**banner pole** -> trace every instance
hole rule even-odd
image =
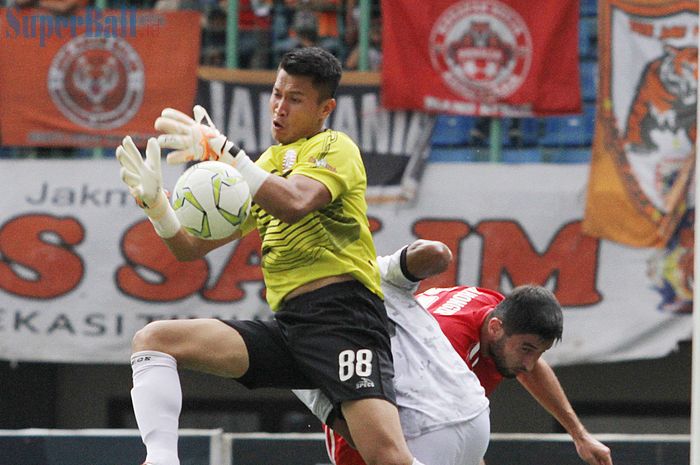
[[[104,151],[102,147],[96,147],[93,149],[93,153],[92,155],[94,159],[99,159],[103,158],[104,154]],[[103,10],[107,8],[107,0],[95,0],[95,7],[100,10]]]
[[[239,0],[229,0],[228,3],[226,23],[226,64],[227,68],[235,69],[238,68],[238,40],[239,8]]]
[[[697,277],[700,276],[700,261],[697,257],[698,245],[700,242],[700,231],[696,219],[694,219],[694,261],[693,308],[692,352],[691,391],[690,458],[690,465],[700,465],[700,411],[698,410],[700,401],[700,309],[697,303],[700,296],[700,285]],[[694,207],[696,210],[700,197],[700,190],[698,186],[698,177],[700,170],[696,161],[695,165],[695,190]],[[696,99],[696,129],[698,126],[698,121],[697,117],[700,116],[700,105],[698,105]],[[698,155],[697,140],[695,145],[696,155],[696,160]]]
[[[360,12],[359,33],[358,37],[359,45],[359,56],[358,71],[369,71],[369,43],[371,11],[371,5],[369,0],[360,0]]]
[[[496,116],[492,116],[490,119],[489,142],[490,150],[490,162],[496,163],[501,161],[502,145],[502,121],[500,117]]]

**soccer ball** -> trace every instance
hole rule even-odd
[[[199,238],[212,240],[225,238],[229,237],[238,230],[249,215],[251,203],[249,187],[235,168],[225,163],[217,161],[204,161],[196,164],[187,169],[176,182],[172,196],[172,206],[181,224],[189,233]]]

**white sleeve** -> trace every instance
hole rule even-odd
[[[297,389],[292,391],[322,423],[326,424],[329,415],[334,408],[328,398],[318,389]]]
[[[381,256],[377,258],[379,268],[382,281],[404,290],[410,291],[410,293],[414,293],[417,289],[421,281],[413,281],[406,276],[408,270],[404,270],[402,266],[402,255],[406,249],[405,247],[398,250],[391,255],[387,256]]]

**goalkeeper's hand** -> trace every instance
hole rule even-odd
[[[155,138],[150,138],[147,144],[145,161],[129,135],[123,139],[122,144],[116,149],[116,156],[121,166],[120,173],[121,179],[129,188],[136,201],[144,210],[158,235],[164,238],[170,238],[176,235],[181,228],[180,223],[164,192],[161,168],[161,152],[159,144]]]
[[[167,108],[162,111],[161,116],[157,118],[154,125],[156,130],[166,133],[158,136],[158,143],[164,148],[175,150],[167,155],[168,164],[178,164],[193,161],[218,160],[235,166],[238,158],[244,153],[240,148],[226,138],[214,125],[205,109],[197,104],[193,109],[194,119],[175,109]],[[205,119],[207,124],[202,124]]]
[[[165,195],[163,191],[163,184],[161,170],[161,155],[160,148],[155,138],[149,138],[147,145],[145,162],[130,136],[126,136],[116,151],[116,157],[121,166],[120,173],[121,179],[127,186],[139,205],[147,211],[156,207]]]

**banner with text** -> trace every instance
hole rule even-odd
[[[380,104],[378,77],[375,73],[363,77],[348,72],[347,79],[342,80],[336,94],[337,105],[327,121],[325,126],[347,133],[360,147],[368,178],[367,199],[369,203],[404,201],[412,199],[416,192],[429,151],[429,141],[435,118],[422,112],[402,111],[387,111]],[[271,134],[271,117],[268,103],[275,76],[275,72],[263,71],[232,71],[203,68],[198,86],[197,103],[207,108],[216,126],[255,159],[268,147],[274,143]]]
[[[111,10],[83,9],[69,16],[56,16],[42,10],[7,8],[0,11],[0,142],[6,146],[116,147],[127,133],[140,145],[156,133],[152,125],[166,104],[184,111],[191,111],[196,90],[196,76],[200,47],[200,14],[192,11],[167,12],[129,8]],[[173,60],[173,50],[178,56]]]
[[[536,9],[530,0],[441,0],[426,2],[411,0],[383,0],[383,56],[382,79],[383,104],[390,109],[413,109],[434,112],[489,116],[519,116],[569,114],[581,112],[581,101],[577,46],[578,0],[538,0]]]
[[[182,264],[173,258],[120,181],[116,160],[0,160],[0,360],[102,363],[128,363],[131,335],[151,320],[189,317],[270,318],[272,314],[261,295],[264,287],[259,264],[260,238],[255,234],[210,253],[207,258]],[[629,248],[580,233],[587,166],[429,164],[416,201],[412,203],[371,205],[369,213],[378,252],[386,255],[418,237],[444,241],[454,253],[454,261],[445,273],[426,281],[422,287],[473,284],[508,292],[513,286],[537,282],[553,290],[565,308],[564,340],[545,355],[555,365],[662,357],[692,335],[690,315],[677,313],[662,305],[662,296],[673,280],[657,283],[649,261],[651,250]],[[172,187],[183,168],[164,166],[165,187]]]

